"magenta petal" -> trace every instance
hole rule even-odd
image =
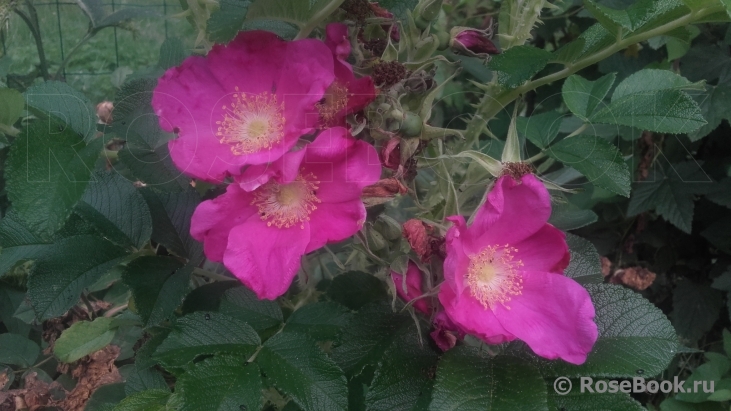
[[[338,60],[345,60],[350,55],[351,47],[348,37],[348,29],[347,25],[340,23],[332,23],[327,25],[325,43],[327,46]]]
[[[509,332],[501,323],[493,312],[485,308],[475,299],[469,295],[469,290],[464,290],[462,294],[457,296],[453,290],[443,284],[438,295],[440,301],[444,307],[446,313],[452,321],[464,331],[477,337],[491,344],[498,344],[511,341],[516,337]]]
[[[550,273],[524,271],[523,276],[523,285],[522,294],[514,297],[507,305],[509,309],[499,303],[495,308],[495,315],[505,329],[519,339],[524,341],[537,355],[550,359],[560,358],[572,364],[583,364],[598,336],[597,326],[594,322],[595,310],[587,290],[572,279]]]
[[[301,163],[304,157],[306,150],[302,149],[285,153],[281,158],[274,162],[265,164],[249,166],[241,175],[235,178],[236,183],[242,188],[247,191],[252,191],[264,184],[271,179],[274,178],[279,182],[284,184],[293,181],[299,175]]]
[[[306,250],[307,253],[318,249],[327,244],[344,240],[352,236],[361,229],[366,217],[366,210],[360,198],[340,203],[320,203],[310,216],[310,226],[312,227],[311,238]]]
[[[488,195],[488,201],[478,210],[470,230],[476,236],[486,237],[479,243],[504,244],[514,244],[535,233],[545,225],[551,213],[550,195],[544,185],[533,174],[527,174],[522,177],[521,182],[516,182],[512,177],[507,175],[498,179],[493,189]]]
[[[465,287],[463,280],[464,273],[468,272],[469,258],[465,251],[463,235],[464,236],[466,229],[463,217],[458,216],[446,218],[456,224],[447,230],[446,237],[446,258],[444,264],[444,272],[445,282],[442,287],[450,286],[454,288],[454,292],[461,294]]]
[[[570,258],[569,250],[565,240],[565,233],[546,223],[538,232],[519,243],[514,244],[513,247],[518,250],[513,253],[515,258],[522,261],[523,265],[522,269],[528,271],[537,271],[557,273],[562,273],[566,267]]]
[[[229,233],[231,229],[244,223],[248,218],[256,213],[257,209],[251,203],[253,196],[249,193],[244,191],[235,184],[227,186],[227,192],[211,200],[205,201],[196,208],[191,220],[191,235],[197,240],[203,243],[206,256],[213,261],[222,262],[227,245]]]
[[[307,151],[302,164],[304,173],[313,173],[320,183],[317,196],[321,201],[333,203],[340,202],[360,196],[362,188],[375,183],[380,178],[381,170],[380,160],[374,147],[363,141],[354,139],[344,127],[334,127],[322,131],[315,140],[306,147]]]
[[[300,261],[310,237],[310,224],[304,224],[304,229],[299,226],[288,228],[267,227],[267,223],[261,220],[257,214],[249,218],[244,224],[234,227],[229,234],[229,243],[224,255],[224,265],[240,280],[249,288],[255,292],[260,299],[268,299],[273,300],[286,292],[300,267]]]

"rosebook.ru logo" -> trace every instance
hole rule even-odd
[[[713,393],[715,389],[715,381],[693,381],[686,384],[685,380],[679,380],[677,376],[670,380],[647,380],[642,377],[635,377],[630,380],[595,380],[590,377],[581,377],[579,380],[579,389],[581,393],[616,393],[620,392],[627,393],[656,393],[660,392],[665,393]],[[558,377],[554,382],[554,389],[557,394],[562,395],[569,394],[573,388],[573,384],[572,380],[566,377]]]

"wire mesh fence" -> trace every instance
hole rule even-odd
[[[170,36],[188,35],[192,30],[185,20],[171,17],[183,10],[178,0],[102,0],[104,11],[109,14],[124,8],[140,8],[150,11],[154,15],[131,20],[116,27],[105,28],[79,46],[80,42],[89,31],[89,20],[76,1],[56,0],[33,2],[38,18],[40,35],[50,73],[58,73],[57,78],[63,79],[95,100],[110,98],[126,76],[134,71],[155,64],[161,43]],[[9,57],[7,84],[11,87],[20,85],[11,82],[33,77],[40,63],[35,40],[31,30],[18,13],[12,13],[6,26],[0,30],[0,41],[2,45],[2,57]],[[67,64],[61,64],[68,59]]]

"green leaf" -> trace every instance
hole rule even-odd
[[[621,26],[627,34],[632,33],[634,34],[647,31],[651,29],[673,21],[691,12],[681,1],[675,0],[666,1],[644,0],[639,0],[635,2],[625,10],[620,10],[614,9],[586,0],[584,4],[590,12],[601,24],[612,32],[617,34],[617,30],[611,30]]]
[[[84,288],[90,286],[106,272],[121,262],[128,255],[125,250],[99,237],[87,235],[80,235],[62,239],[53,244],[43,255],[39,256],[28,280],[28,296],[39,320],[43,320],[61,315],[78,302],[79,296]]]
[[[698,163],[692,161],[670,165],[664,170],[658,168],[651,170],[647,178],[643,181],[636,183],[627,211],[628,216],[634,216],[646,211],[653,209],[661,216],[681,230],[687,233],[691,233],[695,194],[701,193],[710,187],[710,179],[703,171]]]
[[[567,106],[576,116],[585,121],[591,116],[602,103],[609,90],[614,83],[616,77],[616,73],[610,73],[594,81],[587,80],[577,75],[573,75],[567,78],[564,83],[562,89],[562,93],[563,101]]]
[[[625,377],[629,378],[639,375],[656,376],[664,370],[678,351],[680,346],[674,329],[662,311],[634,291],[616,285],[602,284],[585,284],[592,298],[596,312],[596,321],[599,331],[599,338],[584,364],[576,366],[560,362],[538,361],[539,364],[546,364],[542,371],[545,376],[565,376],[571,378],[577,378],[586,375],[615,378]]]
[[[152,221],[148,207],[143,197],[130,181],[115,172],[95,172],[92,177],[92,181],[87,188],[76,208],[77,213],[90,223],[111,241],[123,246],[132,246],[138,249],[142,248],[149,240],[152,232]]]
[[[177,367],[182,366],[194,360],[197,356],[221,353],[231,353],[247,356],[251,355],[260,343],[259,337],[253,329],[242,320],[218,313],[197,312],[178,319],[169,335],[156,350],[152,357],[169,367]]]
[[[374,375],[373,381],[366,397],[366,403],[369,411],[423,410],[429,405],[431,392],[434,384],[433,377],[436,367],[438,356],[436,352],[432,350],[426,342],[419,339],[416,327],[412,322],[411,326],[401,331],[398,337],[384,353],[383,358],[379,363]]]
[[[527,117],[517,117],[517,129],[520,134],[541,149],[548,147],[558,134],[563,115],[555,111],[550,111]]]
[[[190,180],[179,170],[174,166],[167,147],[167,143],[174,135],[163,131],[159,125],[159,121],[152,108],[151,102],[153,91],[158,81],[152,78],[140,78],[124,84],[115,99],[114,120],[108,130],[126,141],[125,147],[118,153],[120,162],[126,167],[131,175],[149,187],[168,192],[178,192],[190,189]],[[165,64],[161,53],[161,64]]]
[[[219,43],[226,43],[234,38],[242,27],[247,14],[248,9],[252,1],[244,0],[223,0],[219,2],[219,9],[213,13],[207,22],[206,29],[209,39],[214,42]]]
[[[731,231],[731,217],[723,217],[707,227],[700,234],[709,241],[713,246],[726,253],[731,255],[731,237],[729,234]]]
[[[493,56],[491,60],[488,64],[488,68],[497,72],[498,83],[507,88],[516,88],[524,83],[546,66],[552,56],[550,52],[527,45],[522,45],[508,49],[504,53]]]
[[[630,172],[619,151],[614,145],[603,139],[594,136],[578,135],[560,141],[548,149],[547,154],[551,157],[575,169],[581,173],[592,183],[597,186],[626,197],[630,194]]]
[[[580,392],[580,380],[574,380],[572,383],[572,389],[568,394],[560,395],[555,392],[552,381],[548,381],[548,400],[549,410],[553,411],[568,410],[603,411],[613,411],[617,410],[626,411],[644,411],[648,410],[627,394],[623,393],[610,393],[606,392],[593,394],[588,392],[584,393]]]
[[[696,368],[691,375],[685,382],[686,393],[677,393],[675,397],[679,400],[694,403],[701,403],[707,400],[712,393],[704,391],[703,386],[700,382],[705,382],[705,387],[709,388],[712,383],[716,392],[721,389],[729,387],[729,380],[723,376],[729,371],[731,364],[726,356],[708,351],[705,355],[708,361]],[[691,388],[694,388],[696,381],[699,381],[698,390],[694,392]]]
[[[170,391],[169,387],[161,373],[152,368],[141,368],[137,365],[135,365],[126,377],[125,391],[127,395],[131,395],[140,392],[148,390],[165,390]]]
[[[598,283],[603,282],[602,270],[600,257],[596,249],[592,243],[587,240],[575,235],[567,233],[566,240],[570,251],[571,257],[569,264],[565,271],[566,276],[574,279],[581,284]]]
[[[344,329],[338,343],[333,348],[331,356],[340,366],[348,377],[358,375],[367,366],[375,366],[381,359],[385,350],[391,345],[397,335],[397,331],[413,323],[412,319],[407,315],[393,313],[387,303],[375,304],[364,306],[352,319]]]
[[[687,93],[676,89],[642,92],[629,94],[617,99],[613,99],[609,105],[597,111],[589,117],[592,122],[623,125],[656,132],[676,134],[690,132],[698,129],[706,123],[701,114],[700,107]]]
[[[8,196],[19,218],[24,221],[30,230],[45,239],[61,228],[70,215],[73,207],[82,196],[90,180],[93,166],[101,150],[101,138],[86,147],[77,134],[65,125],[54,118],[50,118],[46,121],[41,120],[30,123],[11,146],[6,166],[6,176]]]
[[[291,332],[297,332],[305,334],[318,341],[333,340],[347,323],[351,319],[352,315],[344,306],[334,302],[317,302],[305,306],[295,311],[287,320],[284,330]]]
[[[186,314],[198,311],[219,311],[220,301],[226,291],[232,288],[241,287],[240,283],[236,281],[222,281],[205,284],[196,288],[186,296],[182,308],[182,313]]]
[[[50,245],[50,243],[41,239],[37,236],[28,230],[12,208],[0,222],[0,243],[2,248],[0,248],[0,277],[4,274],[18,262],[22,260],[32,260],[37,256],[43,254]]]
[[[260,332],[271,329],[280,325],[283,321],[283,315],[280,307],[275,301],[265,300],[259,300],[253,292],[244,287],[237,287],[225,291],[221,300],[219,310],[220,312],[244,321],[254,329]]]
[[[539,371],[526,362],[512,356],[500,356],[492,358],[486,353],[473,347],[459,346],[448,351],[442,356],[437,369],[430,411],[454,410],[467,411],[502,410],[538,410],[547,408],[547,390]]]
[[[260,20],[279,20],[293,24],[303,28],[326,17],[341,4],[344,0],[255,0],[249,7],[246,16],[246,21]]]
[[[165,70],[180,65],[188,55],[185,47],[182,41],[176,37],[169,37],[165,39],[160,48],[160,53],[158,63],[158,67]]]
[[[149,390],[135,393],[123,399],[118,405],[113,408],[113,411],[164,411],[168,409],[166,405],[171,395],[170,390],[158,389]]]
[[[29,107],[49,114],[60,119],[62,123],[69,124],[71,129],[85,141],[90,142],[96,134],[96,112],[91,103],[84,95],[64,82],[54,81],[47,81],[30,87],[24,94],[26,100]],[[45,130],[57,130],[57,124],[49,125],[43,120],[37,122],[49,127]]]
[[[11,288],[9,285],[0,283],[0,320],[10,333],[18,334],[26,337],[30,331],[30,326],[23,321],[15,317],[15,313],[20,307],[28,304],[26,300],[26,292]]]
[[[706,86],[706,93],[694,94],[693,97],[700,107],[703,118],[708,122],[694,132],[687,133],[690,141],[696,141],[707,135],[717,128],[724,119],[728,121],[731,116],[724,108],[731,106],[731,83],[726,81],[714,86]]]
[[[20,118],[25,107],[25,101],[22,94],[14,89],[4,88],[0,88],[0,124],[11,126]]]
[[[634,73],[622,81],[613,92],[611,100],[614,101],[619,100],[626,96],[641,93],[650,93],[659,91],[672,89],[681,90],[705,90],[703,82],[692,83],[685,78],[676,74],[670,70],[649,69],[645,69]]]
[[[171,257],[142,256],[127,264],[122,275],[122,280],[131,288],[136,310],[146,327],[156,325],[172,316],[173,312],[180,306],[189,289],[190,276],[194,266],[185,266],[176,259]]]
[[[683,338],[692,342],[696,341],[712,328],[719,316],[720,310],[724,307],[722,294],[707,284],[697,284],[690,280],[684,278],[679,281],[673,292],[673,311],[670,316],[677,332]]]
[[[595,222],[598,220],[598,215],[591,210],[585,210],[580,208],[567,200],[566,200],[552,204],[552,212],[548,222],[563,231],[574,230],[586,226]]]
[[[126,396],[123,383],[116,383],[112,384],[104,385],[94,391],[87,403],[83,411],[113,411],[115,406],[123,400]]]
[[[257,357],[257,362],[273,385],[290,397],[305,411],[336,410],[348,410],[348,394],[346,378],[341,370],[318,346],[315,341],[304,335],[296,333],[281,333],[274,336],[265,342]]]
[[[672,398],[666,398],[660,405],[660,410],[663,411],[726,411],[726,407],[719,403],[709,403],[707,402],[699,404],[688,403],[677,400],[671,397]]]
[[[573,63],[587,56],[595,53],[615,43],[616,39],[616,34],[609,33],[601,24],[596,23],[585,31],[575,40],[565,45],[554,52],[551,61],[556,63],[569,64]]]
[[[337,302],[351,309],[356,310],[370,302],[380,300],[385,300],[387,294],[383,283],[374,276],[363,272],[355,271],[351,271],[340,275],[334,278],[328,290],[328,297]]]
[[[261,409],[262,383],[259,369],[256,363],[247,363],[246,358],[227,356],[216,356],[192,365],[178,380],[178,388],[182,393],[183,404],[179,411],[207,411],[211,410],[228,411],[257,410]]]
[[[4,364],[15,365],[24,368],[30,367],[34,364],[40,353],[40,348],[37,343],[27,338],[17,334],[5,333],[0,334],[0,364]]]
[[[113,319],[105,317],[100,317],[92,321],[80,321],[73,324],[68,329],[64,330],[60,337],[56,341],[53,351],[56,356],[63,362],[70,363],[99,350],[110,344],[114,337],[115,331],[111,328]]]
[[[162,244],[169,252],[178,256],[187,258],[192,262],[198,262],[203,258],[202,251],[202,244],[191,237],[190,232],[190,224],[192,215],[195,209],[200,202],[200,198],[195,190],[190,188],[183,192],[172,192],[168,193],[160,192],[146,188],[140,190],[148,205],[152,218],[152,239],[156,242]]]

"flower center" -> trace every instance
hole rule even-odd
[[[316,106],[322,120],[324,126],[328,126],[332,125],[338,114],[347,107],[348,96],[348,92],[347,88],[335,80],[327,89],[323,98]]]
[[[517,249],[506,246],[488,246],[484,248],[477,254],[470,256],[470,261],[466,278],[471,294],[486,308],[494,309],[497,303],[503,304],[505,308],[511,309],[505,304],[511,300],[512,296],[521,294],[523,285],[518,270],[523,264],[521,260],[514,260],[513,254]]]
[[[217,134],[222,144],[230,144],[232,153],[239,155],[249,154],[270,148],[282,139],[285,120],[283,113],[285,104],[277,102],[276,96],[266,92],[255,95],[238,92],[240,88],[236,87],[231,102],[228,106],[224,105],[224,119],[216,122],[218,126]]]
[[[293,182],[286,184],[281,184],[271,180],[254,191],[254,199],[251,204],[257,206],[261,219],[267,222],[267,226],[271,227],[273,225],[279,228],[288,228],[297,224],[304,229],[304,222],[310,220],[309,215],[318,207],[314,204],[322,202],[316,196],[319,183],[311,173],[306,176],[300,174]]]

